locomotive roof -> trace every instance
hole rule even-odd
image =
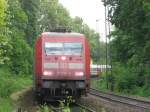
[[[45,36],[73,36],[78,37],[85,36],[83,34],[72,32],[71,33],[67,32],[64,33],[60,32],[43,32],[42,35]]]

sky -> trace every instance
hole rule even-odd
[[[81,17],[86,24],[92,29],[93,29],[98,32],[99,32],[100,36],[101,36],[100,40],[103,41],[105,40],[104,36],[105,30],[105,22],[104,24],[105,20],[105,10],[102,2],[100,1],[102,0],[59,0],[59,4],[60,3],[69,11],[71,16],[73,17],[77,16]]]

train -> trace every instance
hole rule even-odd
[[[90,67],[90,71],[91,77],[100,77],[104,71],[105,72],[107,70],[111,70],[111,65],[105,65],[95,64],[91,64]]]
[[[102,74],[102,70],[101,65],[91,64],[90,67],[90,71],[91,77],[98,77]]]
[[[88,93],[90,86],[90,47],[88,42],[86,38],[83,34],[71,32],[44,32],[40,34],[35,43],[35,49],[34,80],[34,92],[37,99],[44,100],[53,100],[64,99],[71,95],[75,100]]]

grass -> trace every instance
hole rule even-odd
[[[97,89],[103,90],[107,90],[106,87],[107,89],[106,84],[106,80],[104,72],[103,75],[102,73],[100,77],[97,77],[96,81],[95,79],[91,79],[91,87]]]
[[[4,98],[0,97],[0,112],[11,112],[13,110],[13,106],[11,105],[13,105],[10,99],[8,98]]]
[[[102,80],[100,79],[96,80],[92,80],[91,83],[91,87],[96,89],[100,89],[105,88],[105,86]]]
[[[9,112],[13,111],[13,102],[10,98],[10,95],[15,92],[28,87],[32,85],[32,81],[30,76],[29,75],[27,76],[24,75],[20,76],[15,75],[10,73],[8,68],[0,68],[0,112]]]

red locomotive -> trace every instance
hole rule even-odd
[[[90,55],[89,46],[87,41],[84,35],[78,33],[64,32],[43,32],[39,37],[36,42],[35,47],[35,78],[35,85],[34,83],[35,88],[35,92],[37,96],[43,99],[49,100],[52,99],[63,99],[67,97],[65,96],[71,96],[74,98],[78,98],[82,95],[86,95],[90,85]]]

